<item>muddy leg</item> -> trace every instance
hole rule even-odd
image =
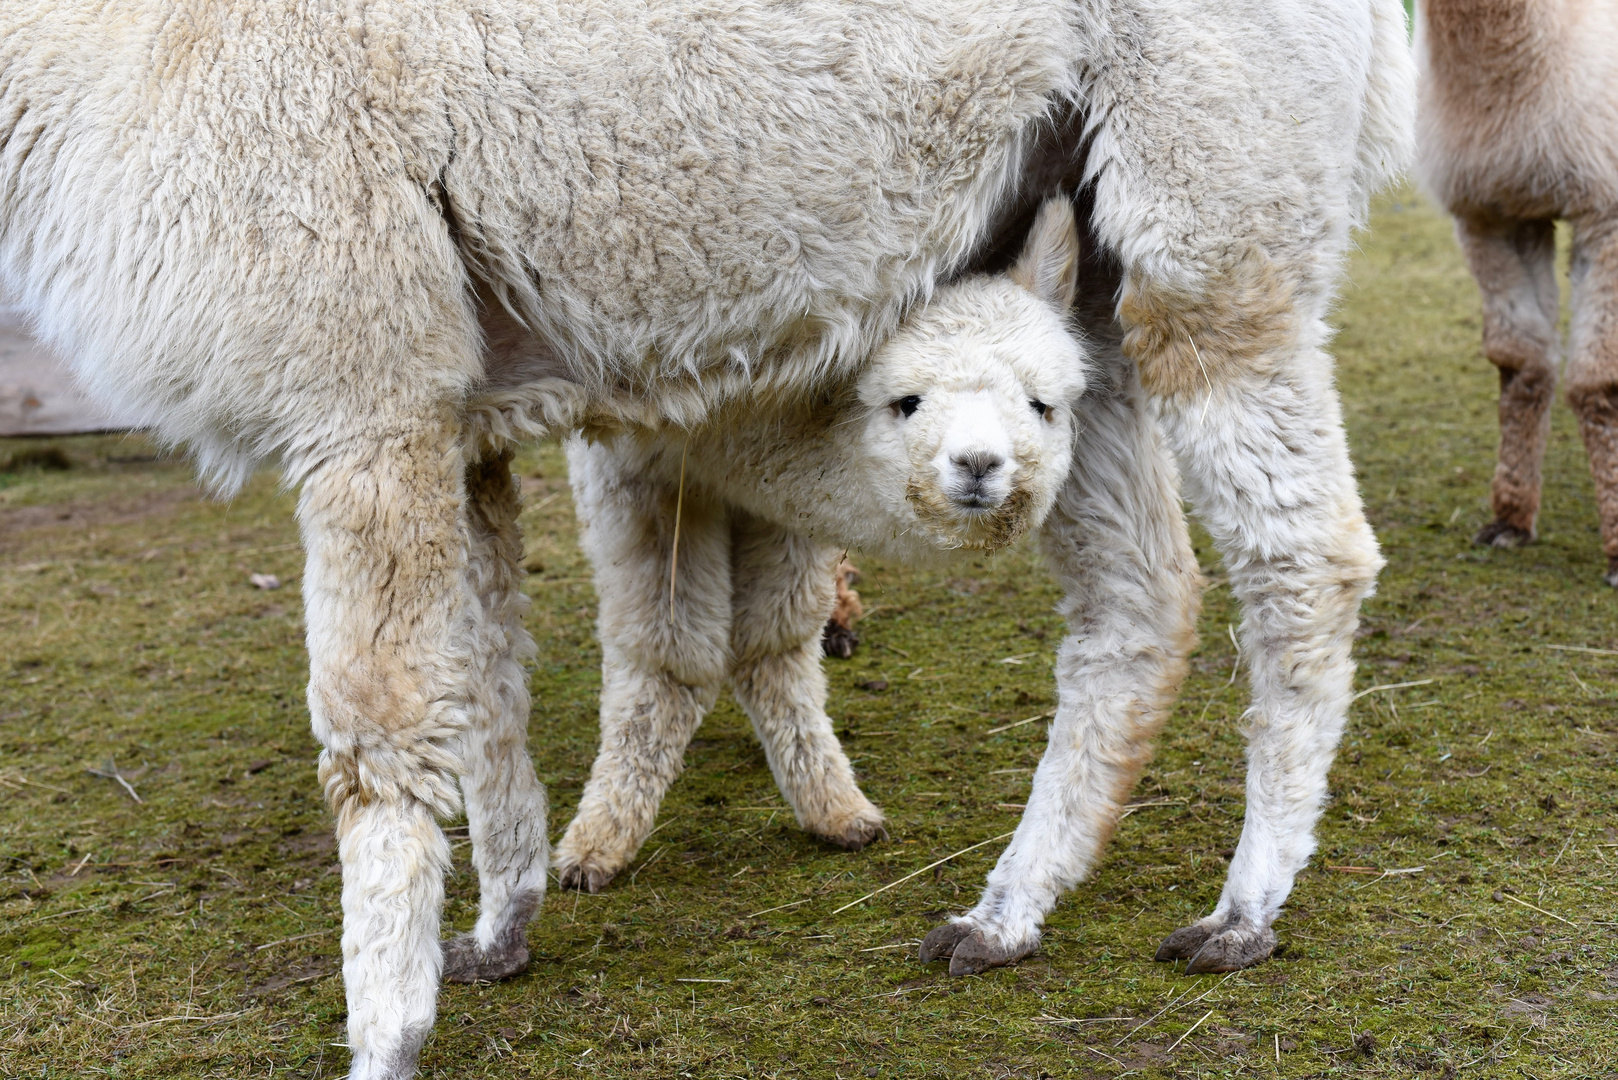
[[[552,858],[562,887],[597,892],[628,865],[652,829],[662,797],[683,768],[683,755],[691,737],[716,698],[726,670],[730,624],[730,528],[723,507],[705,503],[688,489],[682,504],[673,608],[669,599],[677,490],[672,486],[641,479],[617,460],[609,447],[575,441],[569,445],[569,461],[584,547],[593,564],[600,608],[598,630],[603,650],[601,709],[602,743],[576,813]]]
[[[1569,401],[1579,418],[1580,428],[1595,483],[1604,555],[1607,559],[1606,583],[1618,588],[1618,220],[1575,223],[1572,293],[1573,311],[1567,380]]]
[[[481,893],[480,914],[474,931],[445,941],[445,981],[466,982],[504,978],[524,970],[529,960],[526,926],[544,898],[549,857],[545,791],[536,776],[525,745],[530,708],[527,673],[521,663],[533,655],[533,642],[522,622],[529,603],[521,590],[522,540],[516,524],[521,503],[507,453],[488,456],[466,470],[469,536],[468,583],[482,611],[473,645],[476,669],[461,780]]]
[[[319,773],[336,819],[343,878],[343,954],[353,1078],[398,1080],[413,1073],[419,1049],[433,1021],[442,957],[438,934],[449,848],[435,819],[455,812],[459,802],[455,778],[471,698],[478,606],[466,582],[467,549],[462,474],[452,419],[376,422],[370,431],[319,455],[321,464],[305,476],[297,512],[308,557],[304,588],[311,673],[308,695],[314,733],[323,746]]]
[[[1200,596],[1200,577],[1188,537],[1175,472],[1147,411],[1133,373],[1114,353],[1110,386],[1092,391],[1083,408],[1084,419],[1069,479],[1043,529],[1046,558],[1065,591],[1061,608],[1070,629],[1057,658],[1059,706],[1019,829],[991,874],[980,902],[965,916],[930,932],[920,950],[923,961],[950,957],[950,974],[968,974],[1024,957],[1038,946],[1043,920],[1064,892],[1088,875],[1117,822],[1119,809],[1150,755],[1150,740],[1168,715],[1185,673]]]
[[[1556,327],[1559,299],[1554,270],[1554,234],[1552,221],[1492,222],[1458,219],[1456,233],[1482,294],[1484,353],[1499,371],[1499,454],[1491,492],[1494,520],[1478,533],[1474,542],[1507,549],[1535,540],[1541,490],[1541,467],[1549,429],[1549,409],[1555,382]]]
[[[821,635],[835,601],[833,568],[840,562],[838,552],[754,519],[736,515],[733,533],[732,677],[737,700],[750,717],[781,792],[806,830],[843,848],[858,849],[885,832],[883,814],[860,791],[825,710],[827,687],[821,667]]]
[[[1345,720],[1354,675],[1350,652],[1360,601],[1371,592],[1381,561],[1376,542],[1362,515],[1325,354],[1305,345],[1275,369],[1222,379],[1205,401],[1179,394],[1159,402],[1167,434],[1181,465],[1188,495],[1222,554],[1233,591],[1244,606],[1240,646],[1251,678],[1245,823],[1221,898],[1210,916],[1169,936],[1157,954],[1161,960],[1189,959],[1188,972],[1233,970],[1265,959],[1276,944],[1271,925],[1314,848],[1313,830],[1325,799],[1327,775]]]

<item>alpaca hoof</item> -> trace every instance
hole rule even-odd
[[[1525,530],[1515,525],[1497,519],[1481,529],[1474,537],[1473,544],[1503,549],[1516,549],[1533,542],[1536,538],[1532,530]]]
[[[850,851],[858,851],[878,839],[886,840],[890,838],[885,826],[885,820],[878,810],[876,818],[861,816],[833,830],[824,831],[814,830],[814,835],[839,848]]]
[[[1208,938],[1190,959],[1185,973],[1189,975],[1230,972],[1252,966],[1268,958],[1275,949],[1277,941],[1274,931],[1267,927],[1260,929],[1247,924],[1239,924]]]
[[[1153,958],[1158,962],[1170,962],[1190,959],[1199,951],[1207,940],[1214,935],[1215,928],[1200,922],[1174,930],[1159,946]]]
[[[954,944],[949,963],[949,974],[954,977],[978,974],[991,968],[1012,964],[1031,954],[1037,946],[1005,947],[993,944],[987,939],[981,930],[974,930]]]
[[[602,892],[617,875],[617,871],[586,863],[576,863],[558,867],[558,883],[560,888],[595,894]]]
[[[924,963],[950,958],[959,942],[975,932],[975,928],[968,922],[950,922],[935,928],[926,935],[920,947],[918,956],[920,961]]]
[[[1609,557],[1607,572],[1604,575],[1603,579],[1608,586],[1618,588],[1618,557]]]
[[[510,941],[499,943],[487,950],[480,949],[472,933],[462,934],[443,942],[444,964],[442,974],[442,981],[457,983],[491,982],[508,978],[523,972],[528,966],[530,955],[526,942],[521,935],[513,935]]]
[[[828,657],[847,660],[853,656],[860,641],[859,635],[851,628],[843,625],[834,619],[828,621],[825,626],[822,639],[823,652]]]

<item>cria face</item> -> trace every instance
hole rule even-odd
[[[859,476],[911,538],[941,549],[993,550],[1008,545],[1043,520],[1069,467],[1076,406],[1086,386],[1083,350],[1055,307],[1005,277],[967,281],[942,292],[879,351],[857,389],[865,414]]]
[[[595,501],[578,486],[594,476],[610,486],[635,476],[673,487],[683,474],[689,497],[732,506],[810,539],[913,562],[933,562],[952,550],[998,550],[1042,522],[1070,468],[1076,409],[1086,387],[1086,352],[1068,322],[1077,272],[1078,238],[1068,202],[1053,199],[1042,211],[1016,265],[1005,275],[973,277],[945,287],[907,314],[895,332],[872,356],[863,375],[811,403],[729,408],[691,432],[667,428],[613,435],[591,449],[578,442],[569,454],[582,507]]]

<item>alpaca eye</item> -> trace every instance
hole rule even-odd
[[[1029,403],[1032,409],[1042,418],[1046,416],[1050,408],[1047,404],[1037,399],[1032,399]]]
[[[920,396],[911,395],[893,402],[891,406],[895,411],[905,417],[913,415],[919,407],[922,400]]]

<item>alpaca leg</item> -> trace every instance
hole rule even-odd
[[[771,525],[738,515],[733,532],[732,678],[736,697],[751,719],[779,788],[804,829],[843,848],[859,849],[884,832],[885,818],[860,790],[825,712],[827,688],[821,665],[823,629],[834,606],[838,552]]]
[[[1203,402],[1189,396],[1170,396],[1160,403],[1169,440],[1179,458],[1191,500],[1220,549],[1233,591],[1244,607],[1240,649],[1250,671],[1252,702],[1247,714],[1248,738],[1245,822],[1221,897],[1212,915],[1171,935],[1157,953],[1160,960],[1189,959],[1188,972],[1235,970],[1267,958],[1276,941],[1270,926],[1314,849],[1313,829],[1325,801],[1327,776],[1349,705],[1354,670],[1350,654],[1360,601],[1371,592],[1381,561],[1375,539],[1363,517],[1324,353],[1305,347],[1286,368],[1222,381]]]
[[[922,960],[950,957],[950,974],[968,974],[1024,957],[1038,946],[1043,920],[1062,894],[1089,874],[1118,820],[1119,810],[1150,754],[1150,740],[1168,715],[1186,670],[1200,597],[1200,577],[1188,537],[1174,469],[1149,416],[1133,373],[1114,357],[1114,385],[1089,396],[1069,478],[1044,528],[1043,542],[1048,562],[1065,590],[1061,608],[1070,629],[1057,657],[1058,711],[1017,832],[990,875],[982,900],[966,916],[932,930],[922,945]]]
[[[455,780],[470,701],[479,612],[467,586],[463,484],[453,420],[403,421],[389,430],[359,433],[350,444],[331,448],[304,480],[297,511],[308,559],[304,587],[311,672],[308,694],[314,733],[321,743],[320,776],[335,816],[343,878],[343,953],[353,1078],[397,1080],[412,1075],[420,1047],[433,1021],[442,960],[438,934],[449,849],[435,819],[453,813],[459,803]]]
[[[823,651],[826,656],[841,659],[848,659],[852,657],[861,639],[853,625],[864,613],[859,595],[851,586],[860,579],[858,569],[844,558],[834,570],[835,599],[831,614],[825,625],[822,640]]]
[[[716,698],[725,673],[730,619],[729,526],[722,507],[706,504],[688,489],[681,507],[672,609],[670,591],[677,489],[634,478],[617,464],[609,448],[574,442],[568,450],[583,544],[595,568],[603,662],[600,723],[603,739],[576,814],[556,848],[553,860],[561,887],[598,892],[627,866],[653,828],[660,802],[683,767],[683,755],[691,737]]]
[[[1534,540],[1541,492],[1541,467],[1549,429],[1549,408],[1555,383],[1555,350],[1559,297],[1554,271],[1554,234],[1552,221],[1490,222],[1458,219],[1456,233],[1483,297],[1484,353],[1499,371],[1499,454],[1491,492],[1494,520],[1477,533],[1475,543],[1505,548],[1516,547]]]
[[[473,931],[445,941],[444,980],[458,982],[499,979],[524,971],[529,959],[525,928],[544,897],[549,854],[546,830],[546,797],[525,746],[530,707],[527,674],[521,662],[533,654],[533,642],[522,621],[529,602],[521,590],[522,540],[516,524],[520,508],[519,490],[510,471],[510,452],[489,455],[466,470],[469,537],[468,581],[482,612],[474,645],[475,682],[463,752],[462,788],[481,893],[480,916]]]
[[[1581,432],[1595,482],[1603,548],[1607,560],[1606,583],[1618,588],[1618,220],[1575,223],[1572,293],[1573,309],[1567,379],[1569,401],[1579,418]]]

